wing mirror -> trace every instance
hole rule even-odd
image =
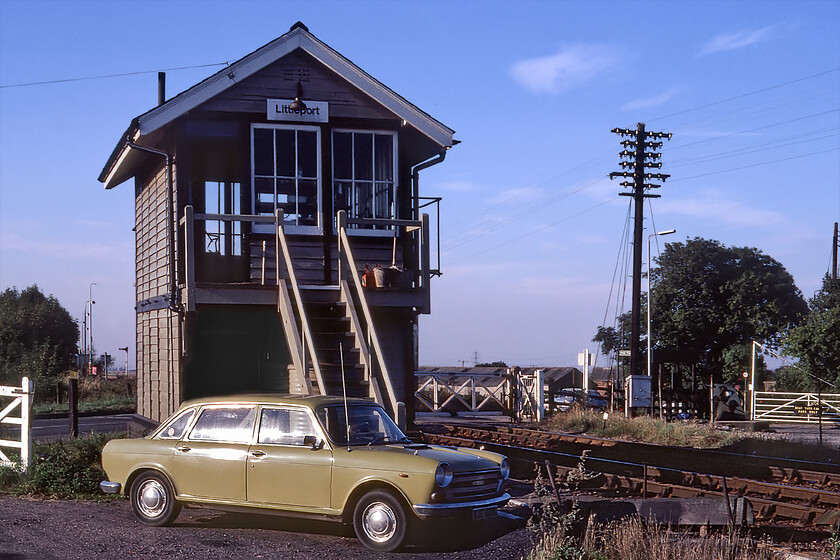
[[[318,440],[316,436],[312,435],[308,435],[304,437],[303,444],[306,446],[310,446],[313,451],[321,449],[323,446],[323,442]]]

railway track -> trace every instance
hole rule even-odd
[[[563,480],[568,472],[577,468],[582,452],[589,449],[585,467],[588,471],[602,473],[598,478],[600,491],[616,496],[669,497],[745,497],[754,506],[756,523],[760,525],[780,525],[823,530],[829,530],[840,521],[840,474],[834,465],[819,465],[820,470],[803,468],[812,464],[799,461],[765,457],[744,456],[703,450],[641,444],[566,434],[560,434],[507,426],[436,426],[423,433],[427,442],[468,447],[483,447],[506,454],[519,464],[520,476],[533,475],[533,465],[551,465],[558,479]],[[694,465],[691,469],[682,468],[687,464]]]

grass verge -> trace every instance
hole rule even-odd
[[[566,413],[556,414],[542,423],[542,429],[570,433],[584,433],[596,437],[653,443],[663,445],[702,448],[716,448],[728,446],[748,437],[745,433],[733,431],[718,431],[713,425],[690,422],[665,422],[649,416],[627,418],[619,414],[611,415],[605,421],[602,413],[590,410],[574,409]]]

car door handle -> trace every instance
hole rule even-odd
[[[266,455],[267,454],[263,451],[259,450],[255,450],[251,452],[251,455],[255,457],[262,457]]]
[[[183,452],[187,452],[191,450],[192,449],[188,446],[182,445],[176,447],[177,450]]]

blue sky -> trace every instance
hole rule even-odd
[[[630,201],[607,175],[619,168],[620,138],[609,131],[645,122],[648,129],[675,134],[662,148],[663,173],[672,174],[646,209],[646,232],[677,229],[660,243],[701,237],[764,251],[787,267],[806,297],[813,295],[829,267],[833,223],[840,218],[840,2],[671,1],[301,2],[105,2],[0,0],[0,289],[37,284],[80,318],[93,281],[95,345],[122,358],[117,347],[134,347],[134,288],[133,188],[129,182],[107,192],[96,179],[117,140],[133,118],[156,104],[156,71],[232,62],[284,33],[297,20],[346,57],[451,128],[462,143],[449,151],[445,162],[422,173],[421,194],[441,197],[441,277],[433,281],[433,314],[421,318],[420,353],[423,365],[458,365],[463,362],[503,360],[512,365],[573,365],[604,319],[611,324],[625,272],[616,272]],[[217,71],[217,66],[166,72],[169,97]],[[136,73],[132,75],[26,86],[19,84]]]

